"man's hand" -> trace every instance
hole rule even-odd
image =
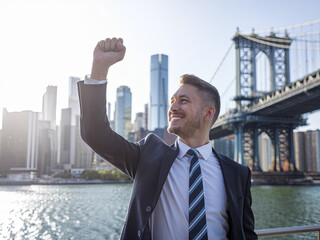
[[[110,66],[123,59],[125,54],[126,48],[123,44],[123,40],[120,38],[111,38],[113,39],[108,38],[105,40],[99,41],[94,50],[93,57],[93,61],[91,75],[91,79],[100,80],[105,80]]]

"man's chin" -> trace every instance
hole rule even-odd
[[[177,127],[176,127],[169,125],[167,131],[172,134],[178,134],[180,129]]]

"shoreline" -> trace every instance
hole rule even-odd
[[[22,180],[18,181],[6,180],[0,180],[0,186],[20,186],[41,185],[83,185],[116,184],[130,184],[134,182],[131,180],[76,180],[57,180],[53,181],[41,180]],[[284,183],[270,183],[257,181],[257,182],[252,179],[252,187],[255,186],[320,186],[320,181],[306,181],[298,182]]]
[[[313,173],[311,174],[299,172],[259,172],[253,171],[251,177],[251,182],[252,186],[309,186],[320,186],[320,173]],[[133,180],[87,180],[79,178],[68,179],[60,178],[43,179],[25,180],[15,180],[4,178],[0,178],[0,186],[21,185],[65,185],[88,184],[124,184],[133,183]]]
[[[85,184],[83,185],[90,184],[126,184],[134,182],[131,180],[86,180],[80,179],[82,180],[68,180],[64,179],[46,180],[20,180],[16,181],[12,180],[4,180],[0,179],[0,186],[11,186],[24,185],[22,186],[29,185],[72,185]]]

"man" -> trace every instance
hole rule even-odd
[[[209,131],[218,116],[220,108],[220,98],[217,90],[210,84],[192,75],[183,75],[180,80],[180,86],[171,99],[171,104],[168,112],[169,124],[168,131],[177,135],[178,139],[173,146],[169,146],[154,134],[150,134],[138,143],[129,142],[111,130],[106,113],[106,79],[109,67],[124,58],[126,49],[122,39],[106,39],[97,44],[94,51],[92,70],[90,79],[78,83],[81,112],[81,135],[84,140],[92,149],[134,180],[131,199],[121,238],[126,239],[257,239],[254,229],[254,218],[251,208],[250,173],[249,169],[216,152],[211,146],[209,139]]]

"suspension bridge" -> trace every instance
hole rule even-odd
[[[213,75],[210,82],[218,88],[221,94],[221,115],[210,131],[210,139],[214,140],[228,136],[234,136],[234,160],[242,164],[248,165],[253,171],[262,171],[259,149],[259,137],[264,134],[270,139],[272,151],[272,171],[296,171],[293,138],[293,130],[299,126],[306,125],[306,118],[304,114],[320,109],[320,19],[313,21],[279,28],[247,32],[241,32],[238,28],[232,42]]]

